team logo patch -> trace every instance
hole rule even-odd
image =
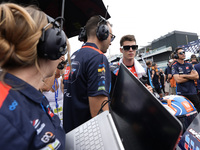
[[[105,86],[99,86],[98,89],[98,91],[104,90],[105,92]]]
[[[55,136],[52,132],[46,132],[41,139],[41,141],[45,143],[49,143]]]
[[[10,106],[9,104],[9,110],[13,111],[14,110],[15,110],[18,104],[16,100],[14,100]]]
[[[37,135],[41,133],[41,132],[44,128],[45,127],[45,123],[42,123],[41,125],[41,121],[38,119],[34,119],[36,120],[31,121],[31,123],[36,130],[37,134]]]

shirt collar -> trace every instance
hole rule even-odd
[[[32,86],[24,81],[13,75],[8,73],[6,73],[4,82],[12,87],[13,91],[14,90],[20,91],[19,92],[27,97],[31,100],[37,103],[41,103],[44,97],[45,96]]]
[[[96,44],[87,42],[88,43],[84,43],[83,46],[91,46],[96,48],[99,49]]]

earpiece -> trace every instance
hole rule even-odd
[[[55,20],[49,16],[47,16],[48,22],[48,23],[42,30],[42,34],[38,44],[37,47],[38,56],[42,58],[46,58],[51,60],[55,60],[59,59],[62,55],[65,55],[67,51],[66,36],[64,32],[60,27],[59,23],[56,21],[59,19],[65,19],[61,17],[56,18]],[[46,30],[45,30],[50,24],[54,25],[52,27]]]
[[[102,41],[107,39],[109,35],[109,28],[108,28],[106,19],[99,15],[100,20],[97,27],[96,35],[99,40]]]

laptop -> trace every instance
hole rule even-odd
[[[80,149],[81,145],[85,146],[84,141],[87,147],[81,149],[83,149],[101,149],[108,150],[106,149],[123,150],[123,149],[130,150],[138,150],[157,149],[168,150],[175,149],[178,139],[182,132],[182,125],[179,120],[169,113],[158,99],[129,71],[125,65],[121,63],[118,75],[113,91],[111,98],[110,111],[105,111],[66,134],[66,150],[71,150]],[[98,134],[98,142],[95,141],[96,137],[94,135],[91,141],[95,146],[91,145],[89,138],[92,134],[93,129],[95,134],[99,133]],[[80,134],[80,129],[82,134],[86,132],[86,138]],[[88,124],[92,126],[87,129]],[[99,147],[95,148],[96,144]],[[97,123],[98,125],[94,124]]]

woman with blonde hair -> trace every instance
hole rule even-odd
[[[39,90],[42,85],[45,78],[52,76],[58,64],[62,61],[60,57],[66,54],[66,43],[67,39],[64,33],[54,21],[49,22],[47,15],[43,12],[30,6],[24,7],[11,3],[2,3],[0,6],[0,67],[2,70],[0,76],[0,138],[1,136],[0,145],[1,149],[7,150],[16,149],[61,149],[63,150],[65,146],[65,131],[61,128],[59,119],[52,111],[47,100]],[[54,38],[56,42],[54,43]]]

